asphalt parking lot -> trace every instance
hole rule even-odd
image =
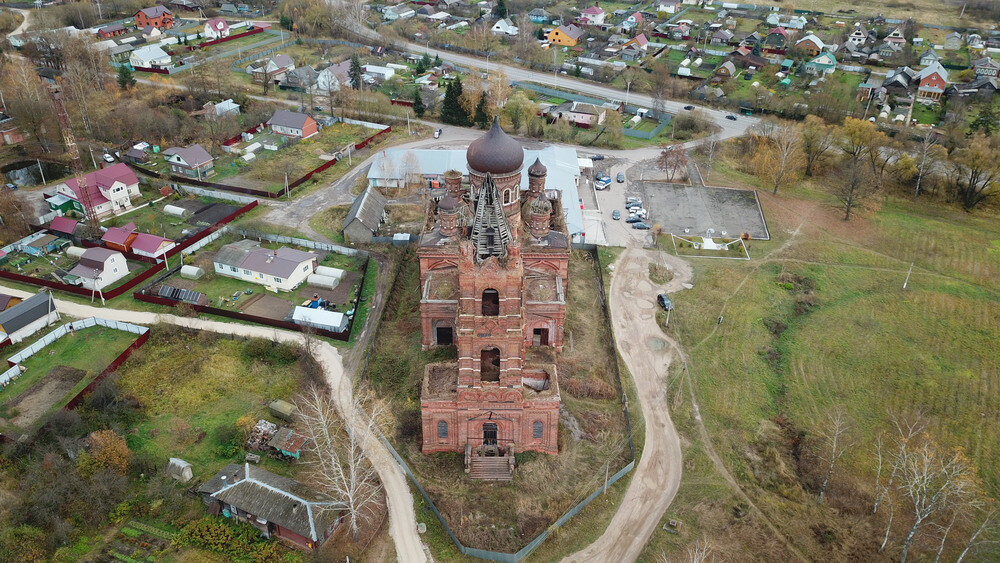
[[[660,224],[664,233],[699,235],[705,235],[708,229],[713,229],[715,236],[737,236],[748,232],[752,238],[766,240],[770,238],[755,191],[726,188],[678,185],[659,182],[643,182],[640,188],[645,206],[651,213],[649,224]]]

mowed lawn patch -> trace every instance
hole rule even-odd
[[[312,364],[296,350],[285,350],[275,359],[255,355],[247,348],[249,341],[222,338],[210,333],[187,332],[171,327],[155,327],[155,336],[118,371],[119,381],[124,391],[138,399],[146,417],[128,438],[130,448],[138,454],[147,454],[165,463],[168,457],[180,457],[193,464],[196,477],[207,478],[227,463],[243,461],[243,438],[236,428],[237,420],[245,416],[255,421],[261,417],[279,423],[267,411],[267,405],[274,399],[291,400],[304,384]],[[290,470],[288,464],[262,456],[262,466],[286,475]],[[277,349],[285,345],[269,343]]]

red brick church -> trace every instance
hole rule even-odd
[[[528,187],[522,187],[523,148],[495,123],[484,136],[471,143],[467,151],[468,185],[463,184],[463,173],[451,170],[445,174],[445,195],[429,206],[429,216],[419,241],[422,347],[456,345],[457,361],[427,365],[423,383],[421,401],[424,452],[464,451],[476,478],[476,458],[501,458],[513,468],[513,452],[526,451],[558,453],[559,390],[555,356],[562,349],[570,241],[556,190],[545,191],[546,169],[538,159],[527,169]]]

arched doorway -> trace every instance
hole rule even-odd
[[[480,373],[481,382],[500,382],[500,352],[498,348],[493,347],[481,350]]]

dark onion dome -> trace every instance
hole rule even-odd
[[[545,176],[547,173],[547,168],[540,162],[540,158],[536,157],[536,161],[529,167],[528,172],[529,175],[539,177]]]
[[[438,208],[443,211],[451,211],[457,209],[458,203],[456,199],[450,195],[446,195],[440,202],[438,205]]]
[[[500,126],[497,116],[495,117],[491,129],[484,135],[470,144],[467,151],[467,162],[470,169],[480,173],[507,174],[514,172],[522,167],[524,156],[523,149],[519,143],[505,133]]]

